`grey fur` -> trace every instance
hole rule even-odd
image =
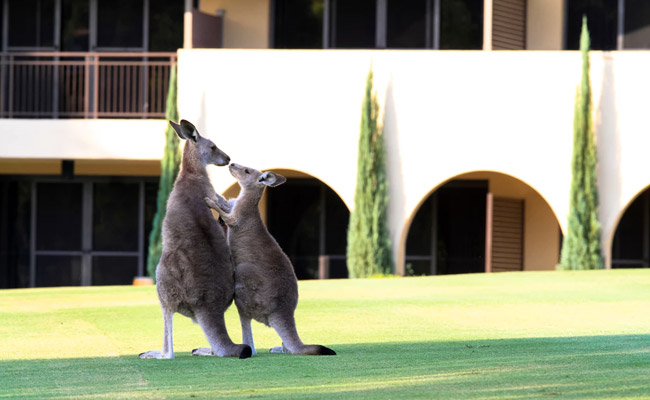
[[[231,173],[238,181],[242,189],[236,200],[226,201],[218,196],[208,196],[205,200],[210,207],[216,210],[228,227],[228,239],[235,268],[235,301],[240,317],[244,344],[250,345],[255,355],[251,324],[251,318],[274,328],[283,341],[283,347],[273,348],[271,352],[285,352],[293,354],[322,355],[335,355],[335,351],[320,345],[304,345],[298,335],[295,324],[294,314],[298,301],[298,292],[297,281],[292,264],[265,226],[259,212],[258,205],[266,186],[277,186],[285,182],[286,178],[271,172],[262,172],[232,163],[229,168]],[[223,206],[231,207],[231,211],[225,210]]]
[[[229,337],[225,326],[224,313],[234,299],[234,272],[225,235],[203,200],[206,196],[212,197],[216,195],[208,177],[206,169],[207,164],[228,165],[230,158],[207,138],[202,138],[192,124],[184,120],[179,124],[169,121],[181,139],[187,139],[183,152],[181,168],[167,203],[167,209],[162,228],[162,255],[156,271],[158,297],[163,311],[164,331],[162,351],[151,351],[140,354],[140,358],[174,358],[172,334],[172,317],[175,312],[197,321],[211,346],[211,355],[246,358],[251,356],[250,346],[234,344]]]

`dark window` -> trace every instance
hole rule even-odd
[[[583,14],[587,16],[592,50],[612,50],[616,49],[617,34],[617,14],[618,16],[617,0],[568,0],[567,9],[567,29],[566,48],[570,50],[575,50],[579,49],[579,45]]]
[[[138,275],[140,239],[144,245],[142,257],[146,260],[149,236],[156,207],[157,185],[156,178],[132,178],[96,181],[85,179],[81,182],[51,181],[33,183],[34,177],[0,176],[0,288],[26,287],[30,285],[30,267],[31,255],[35,256],[35,274],[32,278],[36,286],[81,285],[81,267],[90,267],[90,284],[130,284],[134,276]],[[31,249],[32,204],[33,200],[32,186],[36,189],[35,209],[36,249]],[[93,211],[89,219],[84,221],[83,205],[91,201]],[[140,185],[144,185],[144,213],[140,216]],[[88,237],[91,248],[82,248],[82,242]],[[140,219],[144,219],[144,229],[140,229]],[[88,260],[90,265],[82,264]]]
[[[145,198],[144,233],[143,231],[144,236],[143,240],[144,246],[144,264],[146,267],[148,258],[149,238],[152,229],[153,221],[157,208],[157,204],[158,182],[145,182]]]
[[[623,47],[627,49],[650,49],[650,2],[647,0],[625,0],[625,14]]]
[[[138,251],[139,201],[139,183],[95,183],[93,201],[93,251]]]
[[[27,287],[29,283],[29,263],[31,207],[31,183],[18,180],[2,180],[0,184],[0,267],[0,288],[12,288]]]
[[[61,43],[63,51],[88,51],[89,47],[89,0],[62,0],[61,30]]]
[[[482,49],[483,41],[483,1],[463,0],[441,0],[440,35],[440,49]]]
[[[138,271],[138,258],[129,256],[93,256],[92,285],[124,285],[131,284]]]
[[[388,48],[426,48],[426,30],[427,0],[387,0],[387,35],[386,39]]]
[[[11,47],[50,47],[54,46],[54,0],[9,0],[9,30],[8,45]]]
[[[150,33],[149,44],[149,51],[175,51],[183,46],[183,23],[184,5],[182,1],[174,0],[150,0],[149,29]]]
[[[36,234],[36,249],[50,251],[76,251],[81,250],[82,208],[82,195],[83,185],[79,183],[38,183],[37,187]]]
[[[429,48],[433,47],[434,32],[434,0],[386,0],[385,19],[378,20],[377,0],[276,0],[274,11],[274,47],[279,48],[322,48],[322,29],[325,16],[324,7],[329,3],[328,40],[329,46],[333,48],[376,48],[377,45],[384,46],[383,37],[377,35],[385,35],[385,47],[390,48]],[[439,43],[440,49],[481,49],[483,32],[483,1],[465,0],[441,0],[438,18],[440,22]]]
[[[322,48],[322,32],[324,0],[275,0],[274,19],[275,23],[274,30],[274,48],[280,48],[309,49]]]
[[[98,47],[111,48],[143,48],[143,0],[98,0],[98,33],[97,42]]]
[[[357,0],[353,1],[339,0],[332,0],[333,8],[333,47],[340,48],[374,48],[376,37],[375,31],[376,27],[376,0]]]
[[[67,255],[69,256],[50,256],[45,255],[36,257],[36,286],[41,287],[68,286],[79,286],[81,283],[81,256]]]

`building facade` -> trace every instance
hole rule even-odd
[[[329,265],[329,278],[346,278],[345,255],[347,221],[353,202],[361,105],[366,74],[372,67],[382,112],[390,193],[389,220],[396,273],[408,275],[554,269],[558,261],[569,202],[574,96],[581,72],[577,43],[581,15],[588,15],[592,35],[591,74],[597,147],[602,245],[608,268],[650,266],[650,169],[645,166],[650,124],[645,117],[645,93],[650,93],[650,6],[635,0],[414,0],[408,1],[268,0],[134,1],[3,0],[0,118],[0,287],[112,284],[127,284],[143,270],[164,141],[164,98],[169,68],[178,63],[179,112],[239,163],[288,175],[289,183],[269,190],[261,206],[267,225],[294,263],[299,279],[318,278],[320,266]],[[209,167],[216,190],[234,197],[238,187],[225,168]]]

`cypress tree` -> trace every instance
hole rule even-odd
[[[378,102],[373,90],[373,73],[370,69],[367,79],[363,103],[358,152],[357,177],[354,200],[355,206],[350,218],[348,229],[347,258],[348,273],[351,278],[359,278],[392,272],[392,261],[391,246],[387,223],[388,187],[385,162],[385,152],[383,132],[378,126],[377,121],[379,110]]]
[[[155,276],[156,268],[161,256],[162,248],[162,237],[161,233],[163,220],[166,212],[166,206],[168,198],[173,188],[174,183],[179,171],[181,159],[181,153],[179,147],[180,141],[172,127],[168,124],[166,132],[166,142],[163,157],[161,161],[161,173],[157,196],[157,206],[149,238],[149,243],[147,265],[147,272],[155,281]],[[166,103],[166,120],[178,121],[177,98],[177,79],[176,66],[173,66],[170,73],[169,86]]]
[[[574,138],[572,162],[572,176],[568,222],[568,230],[563,244],[559,269],[569,270],[600,269],[604,265],[601,252],[600,225],[598,218],[598,196],[596,171],[597,159],[595,140],[591,117],[592,106],[589,73],[589,55],[590,41],[587,26],[587,18],[583,16],[583,21],[580,42],[580,48],[582,59],[582,76],[581,83],[577,91],[574,114]]]

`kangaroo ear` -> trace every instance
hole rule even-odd
[[[258,181],[259,182],[267,186],[274,187],[278,186],[286,182],[286,178],[278,174],[272,173],[274,172],[267,171],[262,174]]]
[[[180,125],[170,120],[169,122],[177,134],[181,139],[187,140],[191,140],[197,143],[199,136],[198,132],[193,124],[185,120],[181,120]]]

